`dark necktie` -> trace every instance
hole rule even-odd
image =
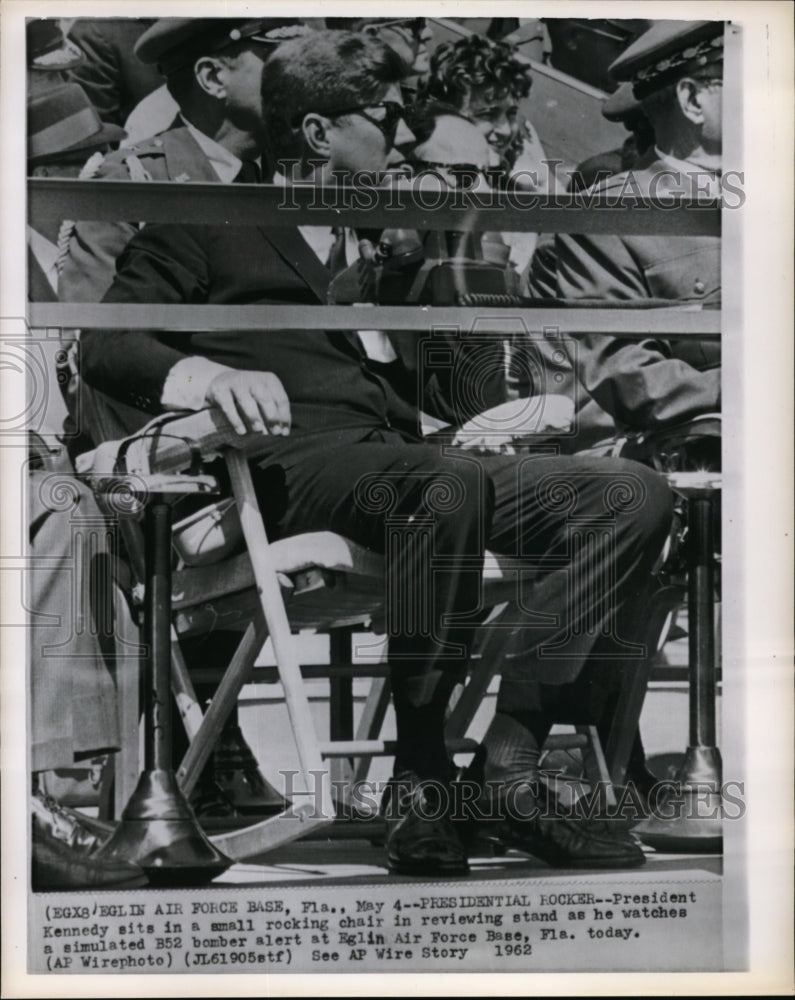
[[[331,278],[333,278],[347,267],[346,250],[346,236],[344,227],[332,227],[331,231],[334,238],[334,240],[330,248],[326,263]]]
[[[250,161],[243,161],[240,169],[238,173],[235,177],[233,183],[238,183],[255,184],[260,183],[261,179],[259,167],[256,162]]]

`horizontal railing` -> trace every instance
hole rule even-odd
[[[84,329],[160,329],[178,332],[221,330],[227,331],[342,330],[377,327],[383,330],[430,332],[441,327],[464,329],[486,334],[509,334],[521,331],[562,334],[584,334],[607,333],[631,339],[650,337],[714,339],[720,336],[720,311],[669,307],[655,309],[586,307],[574,308],[371,306],[199,305],[36,303],[29,305],[29,323],[34,328],[65,326]]]
[[[614,234],[619,235],[717,236],[720,232],[721,204],[715,200],[642,199],[632,196],[596,198],[590,193],[539,195],[515,192],[424,194],[411,189],[338,186],[333,187],[183,183],[153,183],[39,178],[28,181],[29,211],[37,221],[68,218],[112,221],[125,220],[217,225],[322,226],[345,224],[375,230],[398,227],[436,230]],[[362,327],[427,332],[444,327],[494,334],[511,334],[523,329],[531,333],[577,335],[603,333],[623,338],[718,339],[721,332],[721,311],[691,303],[674,306],[668,299],[623,301],[537,300],[511,307],[343,306],[282,305],[31,303],[27,315],[33,328],[208,330],[348,330]]]
[[[43,221],[67,218],[112,221],[121,220],[222,225],[282,227],[350,225],[378,229],[398,227],[440,231],[457,230],[519,232],[719,236],[721,201],[713,199],[642,198],[631,195],[596,196],[590,193],[539,195],[528,192],[441,192],[367,186],[316,187],[312,185],[233,185],[165,182],[135,183],[124,181],[39,178],[28,181],[30,216]]]

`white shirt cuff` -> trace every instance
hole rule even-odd
[[[229,367],[200,356],[191,356],[178,361],[170,370],[164,384],[161,399],[161,404],[165,410],[178,409],[200,410],[206,406],[206,392],[214,378],[223,372],[231,370]]]

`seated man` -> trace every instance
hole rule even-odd
[[[634,92],[655,132],[655,145],[628,171],[609,178],[600,189],[605,195],[616,197],[621,193],[672,200],[676,197],[699,199],[721,196],[722,123],[721,119],[723,22],[660,21],[634,42],[610,68],[616,79],[634,81]],[[650,338],[638,342],[596,333],[578,340],[573,366],[585,390],[621,429],[649,431],[720,409],[720,344],[689,339],[681,342]],[[657,299],[692,303],[714,308],[720,305],[720,240],[719,236],[570,234],[557,236],[557,297],[568,299],[631,301]]]
[[[89,176],[109,180],[197,182],[254,182],[259,176],[258,158],[263,154],[259,76],[261,65],[288,33],[302,30],[295,19],[232,19],[164,18],[155,21],[135,42],[135,55],[142,67],[157,64],[179,109],[167,129],[158,135],[148,132],[140,142],[122,148],[95,166]],[[139,226],[135,222],[82,220],[73,224],[69,233],[63,234],[59,270],[59,299],[68,302],[99,302],[112,282],[116,259]]]
[[[345,30],[365,33],[382,41],[390,47],[403,61],[405,75],[401,82],[401,92],[405,102],[410,103],[416,95],[417,89],[427,76],[429,65],[429,44],[434,36],[424,17],[346,18],[325,18],[326,27],[333,30]]]
[[[721,197],[722,124],[723,22],[664,21],[642,34],[610,67],[615,80],[632,81],[632,92],[654,132],[654,144],[628,169],[602,182],[599,191],[615,198],[621,193],[666,199]],[[591,334],[573,341],[560,341],[571,363],[560,368],[564,378],[576,391],[577,448],[585,448],[606,437],[662,430],[721,409],[720,343],[692,339],[676,341],[649,337],[643,340],[622,339],[606,334]],[[719,308],[721,240],[716,236],[633,234],[620,236],[593,233],[557,235],[553,265],[536,255],[530,277],[530,293],[572,300],[636,301],[657,299]],[[648,787],[655,780],[647,772],[640,738],[633,747],[628,776],[638,787]]]
[[[495,798],[497,832],[503,841],[560,865],[629,867],[643,863],[643,854],[634,842],[573,821],[543,817],[510,806],[515,787],[537,777],[538,751],[553,721],[538,682],[554,685],[576,678],[587,658],[641,655],[632,642],[632,624],[653,563],[667,535],[671,514],[671,493],[658,475],[632,463],[537,457],[519,464],[513,457],[489,456],[478,459],[423,443],[418,432],[419,385],[399,376],[400,358],[389,337],[311,330],[267,333],[96,330],[84,337],[82,367],[85,380],[105,392],[155,414],[174,407],[220,406],[237,430],[269,433],[271,450],[253,469],[265,517],[275,535],[330,529],[387,556],[387,592],[396,595],[387,612],[390,675],[397,726],[394,794],[387,836],[388,863],[394,872],[433,876],[467,871],[466,850],[446,810],[427,808],[428,781],[444,787],[451,776],[442,727],[451,690],[466,674],[468,646],[482,614],[481,575],[485,548],[515,556],[534,578],[522,658],[505,665],[497,716],[486,745],[485,777]],[[281,155],[299,160],[284,176],[317,185],[386,167],[393,146],[413,139],[402,118],[399,61],[385,45],[367,37],[331,31],[282,44],[263,69],[263,86],[272,140]],[[314,250],[297,231],[187,225],[146,227],[127,247],[105,302],[323,302],[329,273],[318,258],[323,251],[314,235]],[[406,543],[387,551],[387,531],[402,524]],[[429,544],[415,544],[414,531],[429,532]],[[420,612],[419,621],[409,620],[407,603]]]

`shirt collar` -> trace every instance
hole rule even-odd
[[[680,159],[662,151],[655,145],[655,153],[661,160],[683,175],[694,174],[709,176],[710,180],[707,186],[708,190],[701,193],[708,193],[710,197],[719,198],[721,195],[720,172],[713,167],[707,167],[694,161]]]
[[[242,165],[242,161],[228,150],[191,124],[182,114],[179,115],[191,135],[205,154],[220,181],[224,183],[231,183],[237,177]]]

